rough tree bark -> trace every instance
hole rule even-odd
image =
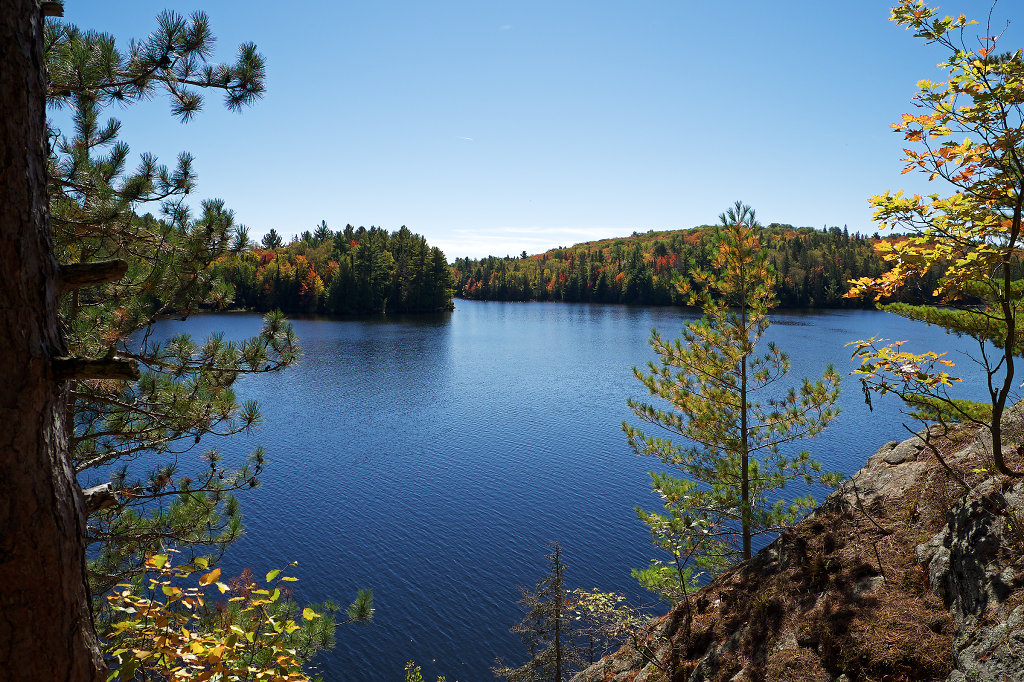
[[[84,545],[85,520],[83,498],[71,468],[63,404],[63,383],[57,380],[50,359],[64,355],[56,318],[61,275],[52,253],[46,190],[45,78],[43,60],[43,17],[39,0],[4,0],[0,18],[0,351],[0,635],[0,676],[7,680],[87,682],[103,679],[103,666],[89,608]]]

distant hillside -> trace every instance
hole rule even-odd
[[[531,256],[455,260],[455,297],[482,300],[527,301],[605,302],[656,305],[680,305],[685,303],[673,283],[676,278],[687,278],[694,269],[709,268],[713,251],[710,225],[688,229],[641,233],[630,236],[582,243]],[[855,307],[864,303],[843,298],[850,279],[863,276],[875,276],[888,269],[872,248],[878,237],[865,237],[834,226],[823,230],[774,223],[763,229],[762,244],[769,249],[777,276],[776,292],[780,307]]]

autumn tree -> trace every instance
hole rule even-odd
[[[334,617],[338,609],[332,602],[302,607],[288,597],[296,578],[277,569],[269,571],[262,582],[248,570],[236,578],[222,581],[219,567],[207,572],[208,563],[201,559],[192,564],[173,566],[174,553],[147,557],[138,583],[124,584],[107,597],[112,615],[108,648],[112,671],[110,679],[125,682],[132,680],[213,679],[239,681],[310,682],[303,668],[318,651],[333,646],[335,625],[369,621],[373,615],[372,595],[365,589],[346,610],[346,618],[339,624]],[[197,580],[192,576],[202,570]]]
[[[693,282],[680,283],[680,288],[702,306],[704,317],[685,326],[679,339],[669,341],[653,330],[650,342],[660,360],[648,364],[648,374],[634,367],[634,374],[650,393],[668,403],[670,410],[632,399],[627,401],[636,418],[681,438],[654,437],[625,422],[622,427],[635,454],[655,457],[682,474],[651,472],[653,490],[664,500],[663,512],[636,511],[650,529],[655,543],[673,557],[669,565],[656,561],[650,568],[636,573],[644,585],[673,600],[683,598],[694,567],[713,574],[735,560],[751,558],[753,539],[789,524],[815,503],[809,495],[786,500],[780,491],[793,481],[832,483],[837,477],[822,473],[820,464],[805,451],[785,455],[794,442],[815,436],[836,417],[839,377],[830,365],[819,382],[806,380],[797,388],[781,389],[778,384],[790,370],[788,356],[770,342],[764,355],[756,355],[757,347],[769,325],[768,311],[772,303],[773,274],[758,238],[754,211],[739,202],[722,215],[715,239],[717,250],[710,271],[694,271]]]
[[[624,595],[593,590],[575,589],[570,592],[568,606],[573,612],[573,627],[578,643],[577,649],[584,666],[593,664],[623,646],[628,645],[650,662],[655,661],[652,643],[659,640],[653,635],[659,624],[659,620],[640,609],[628,604]]]
[[[638,303],[648,305],[682,305],[687,302],[672,283],[678,278],[689,279],[691,269],[707,269],[714,254],[712,225],[682,230],[652,232],[625,239],[610,239],[579,244],[567,249],[555,249],[532,257],[500,258],[493,256],[479,259],[459,258],[453,263],[455,291],[459,297],[480,300],[559,300],[564,301]],[[775,223],[764,227],[759,236],[776,274],[775,294],[778,306],[789,308],[867,306],[865,302],[843,297],[849,288],[849,279],[861,276],[875,276],[885,269],[883,260],[872,250],[873,239],[834,226],[822,229]]]
[[[1021,233],[1024,192],[1024,62],[1021,50],[1002,52],[1001,33],[989,23],[975,45],[967,44],[967,27],[977,24],[963,16],[942,18],[922,1],[903,0],[892,9],[891,19],[925,41],[943,48],[949,55],[939,66],[947,73],[944,81],[921,80],[915,102],[919,112],[906,114],[892,127],[914,146],[906,150],[904,173],[918,171],[951,186],[952,193],[905,196],[901,190],[872,197],[876,220],[884,227],[898,227],[908,235],[876,246],[893,268],[879,277],[855,279],[851,296],[867,296],[881,302],[917,284],[930,273],[941,272],[934,292],[939,305],[882,304],[881,308],[908,318],[942,326],[955,333],[972,337],[979,343],[974,359],[984,371],[988,402],[980,403],[953,398],[949,389],[956,380],[948,371],[953,362],[936,352],[918,353],[904,350],[903,342],[889,343],[874,338],[856,343],[862,381],[868,390],[899,395],[917,417],[943,425],[953,420],[981,427],[989,436],[990,458],[996,470],[1010,477],[1024,474],[1007,461],[1002,419],[1015,398],[1017,379],[1016,359],[1024,353],[1024,339],[1018,321],[1024,306]],[[932,430],[924,430],[922,437],[928,445]]]

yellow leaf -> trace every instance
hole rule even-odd
[[[221,573],[221,568],[215,568],[214,570],[202,576],[199,580],[199,586],[207,586],[216,582],[219,577]]]
[[[319,617],[320,614],[317,614],[312,608],[306,607],[303,611],[302,615],[305,620],[312,620],[315,618]]]

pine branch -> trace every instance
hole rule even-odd
[[[122,278],[128,269],[128,262],[124,260],[110,260],[94,262],[71,264],[61,266],[58,280],[62,293],[79,288],[116,281]]]
[[[114,357],[99,358],[58,357],[53,359],[51,363],[55,377],[58,381],[108,379],[119,380],[137,380],[140,375],[137,361]]]

